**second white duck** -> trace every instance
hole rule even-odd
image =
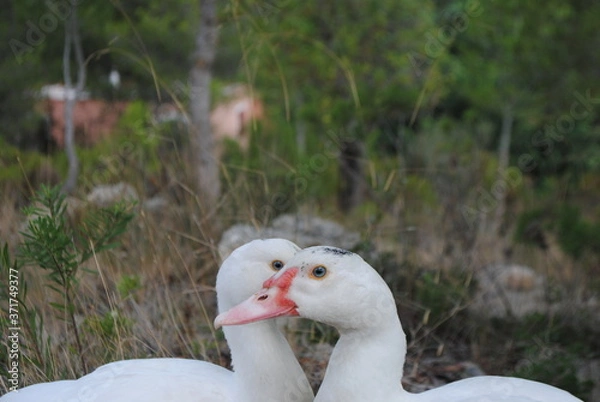
[[[470,378],[417,394],[407,392],[402,388],[401,381],[406,351],[406,338],[397,314],[394,298],[388,286],[377,272],[359,256],[348,251],[332,247],[312,247],[300,251],[287,263],[285,268],[264,283],[263,289],[236,307],[218,316],[214,325],[237,325],[280,316],[302,316],[334,326],[340,332],[340,337],[331,356],[325,376],[315,400],[321,402],[509,402],[581,402],[581,400],[562,390],[542,383],[512,377],[484,376]]]

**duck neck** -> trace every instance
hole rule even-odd
[[[375,401],[398,402],[403,401],[407,393],[402,389],[401,381],[406,351],[406,338],[397,315],[378,327],[358,330],[352,329],[340,330],[340,337],[331,356],[325,377],[315,400],[320,402],[341,401]]]
[[[277,320],[269,320],[260,322],[238,326],[224,327],[225,335],[231,350],[232,362],[238,396],[238,401],[249,402],[259,401],[263,402],[280,401],[282,395],[287,396],[282,400],[297,401],[313,401],[313,394],[307,379],[285,337],[277,327]]]

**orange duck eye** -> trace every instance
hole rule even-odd
[[[326,267],[320,265],[320,266],[313,268],[312,273],[311,271],[312,276],[319,279],[324,277],[327,273],[327,271]]]

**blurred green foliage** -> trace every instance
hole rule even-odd
[[[466,275],[457,272],[451,273],[439,271],[437,272],[424,272],[418,279],[414,285],[414,299],[420,303],[425,312],[424,318],[425,324],[445,322],[450,316],[454,322],[460,321],[455,315],[458,311],[462,310],[470,298],[472,289],[470,285],[470,278]]]
[[[137,290],[141,288],[141,280],[139,275],[123,275],[117,284],[117,289],[122,299],[124,299],[132,295]]]
[[[511,106],[515,119],[510,163],[539,181],[548,176],[597,172],[600,166],[600,131],[596,125],[599,81],[594,68],[597,62],[594,16],[600,14],[600,5],[590,1],[567,4],[555,0],[544,6],[513,1],[498,3],[474,0],[444,2],[404,0],[337,3],[245,0],[222,3],[219,13],[221,27],[213,90],[217,101],[222,82],[245,81],[254,86],[267,105],[271,125],[257,130],[256,146],[244,168],[257,169],[260,162],[251,162],[268,142],[268,151],[285,160],[289,167],[302,162],[297,159],[320,152],[329,132],[366,142],[368,156],[391,155],[406,168],[438,169],[447,157],[460,166],[479,152],[496,152],[502,110]],[[144,5],[133,2],[104,2],[79,5],[84,49],[88,57],[88,86],[93,96],[135,100],[123,119],[123,126],[131,135],[129,141],[149,147],[162,136],[147,124],[150,113],[140,102],[168,101],[175,95],[185,106],[188,96],[186,84],[198,13],[196,2],[179,0],[166,6],[154,0]],[[31,1],[11,1],[0,34],[10,44],[12,55],[0,61],[0,137],[10,143],[33,147],[45,123],[35,105],[40,85],[62,81],[62,20],[50,5],[41,8]],[[330,182],[316,180],[306,196],[338,188],[332,163]],[[115,91],[108,84],[108,72],[114,67],[120,71],[122,86]],[[56,18],[56,26],[40,25],[47,16]],[[82,149],[82,161],[97,159]],[[57,161],[58,171],[63,173],[65,161]],[[25,45],[28,52],[20,52],[15,42]],[[493,185],[493,168],[486,178]],[[84,165],[82,176],[94,169]],[[275,168],[276,182],[282,181]],[[234,158],[231,165],[241,166]]]
[[[107,346],[111,346],[119,343],[120,339],[127,337],[133,323],[133,322],[118,311],[114,311],[109,311],[101,315],[94,315],[86,317],[83,323],[83,328],[89,335],[101,338]],[[108,351],[112,348],[109,347],[105,348],[105,359],[112,360],[117,357],[108,353]]]
[[[580,325],[576,322],[568,323],[554,321],[546,315],[538,314],[531,314],[526,320],[513,324],[512,329],[506,329],[513,334],[517,349],[524,349],[523,359],[518,365],[514,375],[539,381],[553,384],[582,398],[587,401],[593,384],[589,382],[579,380],[576,371],[581,362],[581,356],[593,355],[599,345],[595,331],[585,325]],[[537,342],[531,342],[532,336]]]
[[[563,250],[575,258],[581,257],[584,252],[591,252],[600,253],[600,223],[592,223],[583,218],[580,211],[577,207],[570,205],[564,205],[558,212],[557,226],[558,240]]]
[[[527,244],[538,246],[544,248],[549,246],[541,236],[543,231],[551,232],[556,236],[558,243],[564,252],[574,258],[579,259],[586,253],[599,255],[600,251],[600,224],[583,216],[578,206],[566,204],[545,208],[537,208],[525,211],[519,217],[515,230],[515,240]]]

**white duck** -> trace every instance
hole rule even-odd
[[[279,330],[275,321],[271,320],[245,326],[224,328],[224,332],[231,350],[234,372],[213,364],[201,361],[172,358],[162,358],[127,360],[110,363],[79,379],[37,384],[7,394],[0,398],[0,402],[96,402],[154,401],[203,402],[280,402],[284,401],[305,402],[312,401],[314,397],[307,379],[284,336]],[[216,284],[219,311],[225,311],[246,299],[261,287],[262,283],[284,265],[299,249],[295,244],[283,239],[254,240],[238,248],[224,261],[219,271]]]
[[[542,383],[511,377],[485,376],[469,378],[418,394],[409,393],[402,388],[401,381],[406,350],[406,339],[397,314],[394,298],[389,288],[377,272],[358,255],[334,247],[311,247],[298,252],[283,269],[266,282],[262,290],[231,310],[218,316],[215,322],[216,326],[241,324],[281,316],[300,316],[316,320],[336,327],[341,335],[330,359],[324,379],[314,402],[367,402],[497,402],[501,401],[522,402],[582,402],[569,393]]]

